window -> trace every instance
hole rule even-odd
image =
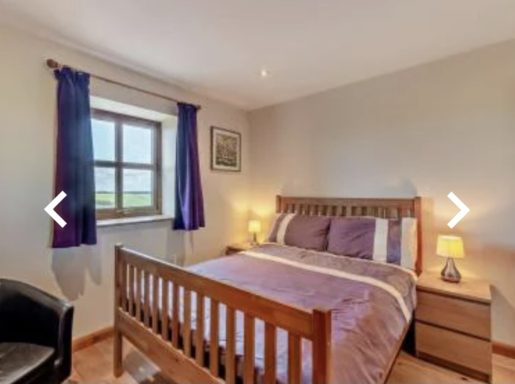
[[[92,127],[94,155],[97,217],[101,219],[152,215],[161,214],[161,123],[110,112],[93,109],[92,114]]]

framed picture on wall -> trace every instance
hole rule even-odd
[[[241,170],[241,134],[238,132],[212,126],[211,129],[211,169],[214,170],[240,172]]]

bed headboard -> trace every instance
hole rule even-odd
[[[417,219],[417,260],[415,268],[418,275],[422,272],[422,224],[421,197],[407,198],[338,198],[316,197],[303,197],[279,196],[276,197],[276,213],[294,213],[308,215],[339,216],[367,216],[383,218],[395,218],[412,217]]]

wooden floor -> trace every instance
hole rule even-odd
[[[124,344],[124,362],[125,374],[116,380],[112,374],[112,339],[109,339],[74,353],[73,360],[73,372],[68,384],[104,384],[108,383],[125,384],[171,384],[160,374],[158,369],[143,356],[128,344]],[[448,384],[479,383],[477,381],[453,372],[419,360],[405,353],[400,354],[387,384],[426,384],[443,383]],[[493,362],[494,366],[493,384],[504,384],[515,383],[515,360],[494,354]]]

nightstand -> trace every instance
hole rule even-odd
[[[472,377],[491,382],[492,368],[491,320],[491,299],[490,284],[482,280],[463,279],[460,283],[450,283],[442,281],[439,275],[427,273],[422,273],[417,284],[417,306],[415,314],[415,329],[416,351],[418,357],[454,370]]]
[[[245,243],[240,243],[232,244],[227,246],[225,251],[225,255],[229,255],[247,250],[254,247],[250,242],[243,242]]]

